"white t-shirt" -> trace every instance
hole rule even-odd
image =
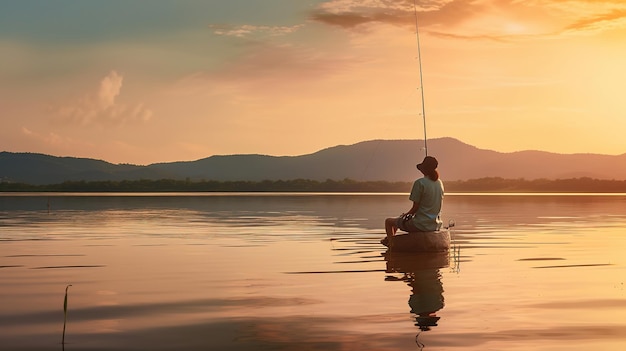
[[[444,188],[443,183],[440,179],[434,181],[427,177],[423,177],[414,182],[409,199],[419,204],[418,210],[412,219],[414,226],[422,231],[435,231],[440,229],[442,224],[440,217],[444,194]]]

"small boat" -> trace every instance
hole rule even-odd
[[[449,267],[451,258],[449,253],[444,251],[438,252],[422,252],[417,254],[405,252],[393,252],[387,251],[381,254],[386,262],[386,273],[400,273],[409,274],[414,276],[419,275],[423,272],[428,272],[439,269]]]
[[[412,232],[400,234],[390,237],[391,238],[386,237],[381,240],[381,243],[385,246],[389,248],[389,251],[398,252],[439,252],[448,251],[450,247],[450,232],[447,228],[439,231],[421,232]]]

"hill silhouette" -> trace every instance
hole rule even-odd
[[[351,145],[341,145],[327,148],[311,154],[296,156],[274,156],[253,154],[243,155],[217,155],[193,161],[158,163],[145,166],[109,163],[101,160],[69,157],[59,157],[40,154],[0,152],[0,179],[5,182],[16,182],[32,184],[52,184],[68,181],[87,181],[155,179],[174,179],[232,181],[250,181],[304,179],[323,181],[329,179],[340,180],[348,178],[359,181],[410,181],[420,176],[415,166],[423,157],[423,140],[370,140]],[[453,181],[492,177],[512,179],[561,179],[585,177],[597,179],[626,179],[626,154],[616,156],[595,154],[559,154],[540,151],[525,151],[505,153],[477,148],[453,138],[437,138],[428,141],[430,155],[437,157],[441,163],[439,169],[443,179]]]

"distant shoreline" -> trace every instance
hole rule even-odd
[[[358,181],[350,179],[317,181],[305,179],[252,181],[200,181],[165,179],[157,180],[141,179],[141,180],[107,181],[69,181],[57,184],[35,185],[31,184],[6,182],[0,183],[0,192],[74,192],[79,193],[84,192],[111,193],[115,192],[134,193],[165,192],[284,192],[305,192],[333,193],[342,192],[363,193],[408,193],[413,182],[364,181]],[[521,179],[507,179],[494,177],[457,181],[444,181],[446,192],[453,193],[578,193],[626,193],[626,180],[606,180],[587,178],[555,179],[556,180],[542,179],[529,180]]]

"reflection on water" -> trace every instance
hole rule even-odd
[[[440,269],[449,266],[449,253],[445,252],[441,253],[428,253],[424,252],[415,254],[387,252],[384,255],[387,267],[386,273],[400,273],[401,277],[391,274],[386,276],[385,281],[401,281],[407,284],[411,289],[411,293],[408,300],[410,311],[415,317],[415,326],[419,327],[420,333],[417,334],[415,339],[418,347],[423,348],[425,345],[418,339],[421,331],[430,331],[432,327],[436,327],[441,317],[437,316],[437,312],[444,308],[444,291],[441,277]]]
[[[408,203],[407,195],[329,195],[297,194],[194,195],[0,196],[0,341],[9,350],[59,350],[61,338],[63,289],[70,283],[66,350],[194,350],[323,349],[402,350],[420,348],[442,350],[622,350],[626,348],[626,258],[626,196],[505,196],[449,195],[445,198],[443,219],[457,221],[452,234],[455,249],[444,255],[399,256],[387,254],[379,241],[384,235],[383,218],[402,212]]]
[[[416,326],[419,326],[421,330],[425,331],[430,330],[430,326],[436,326],[439,319],[435,313],[444,307],[443,287],[441,280],[440,268],[448,267],[448,262],[449,258],[448,253],[429,253],[407,254],[387,252],[385,256],[387,266],[386,273],[402,273],[402,277],[389,276],[385,277],[387,281],[399,280],[408,284],[411,288],[411,294],[408,302],[412,313],[416,315]]]

